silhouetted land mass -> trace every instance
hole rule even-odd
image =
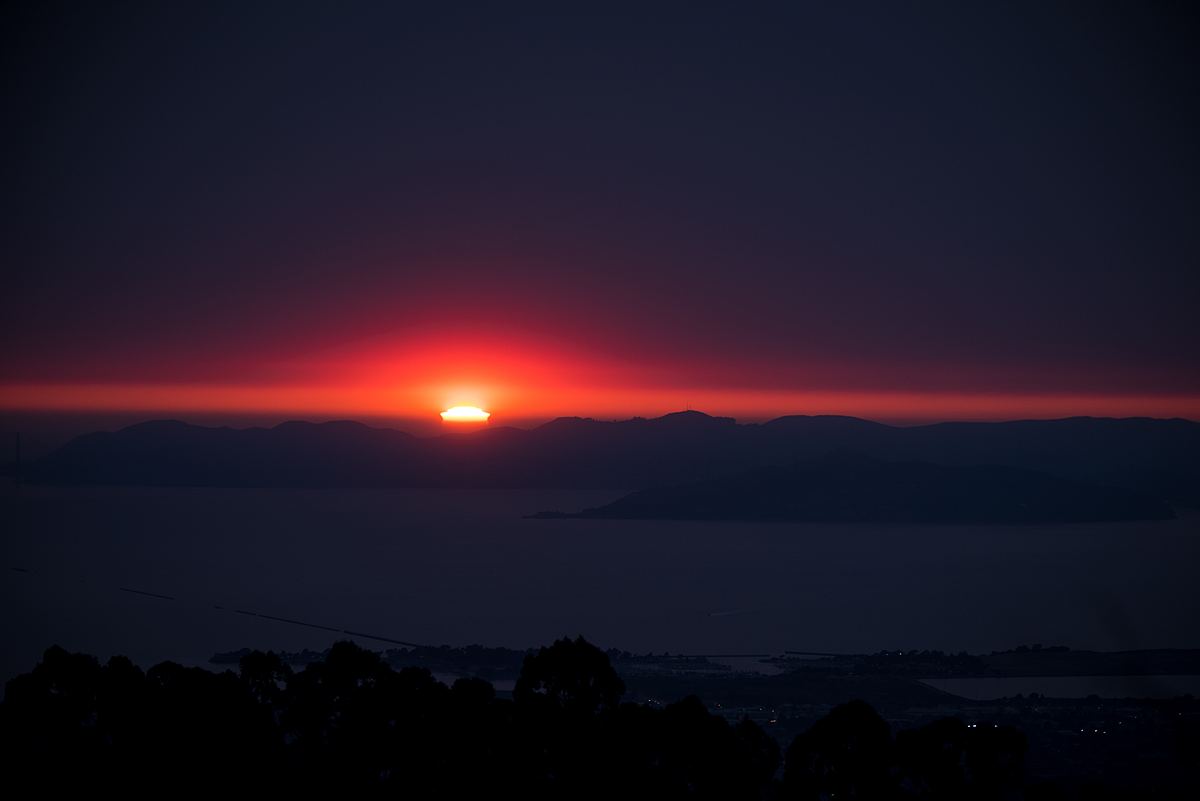
[[[994,465],[1036,470],[1067,479],[1140,491],[1175,504],[1200,506],[1200,424],[1185,420],[1081,418],[997,423],[948,423],[911,427],[894,427],[847,417],[783,417],[764,424],[744,424],[695,412],[681,412],[658,418],[610,422],[564,417],[530,430],[494,427],[468,433],[423,438],[349,422],[315,424],[295,422],[268,428],[208,428],[171,421],[146,422],[116,432],[83,435],[24,471],[27,481],[63,484],[129,484],[158,486],[594,488],[632,490],[714,479],[757,468],[820,459],[831,453],[850,452],[885,461],[918,461],[951,466]]]
[[[1148,649],[1117,651],[1078,650],[1063,646],[1035,644],[983,654],[916,649],[817,657],[792,655],[756,657],[762,663],[815,673],[941,677],[1101,676],[1200,675],[1200,649]],[[439,645],[388,649],[382,652],[384,660],[394,668],[424,667],[436,672],[481,677],[517,678],[525,657],[537,650],[499,647]],[[706,655],[659,653],[635,653],[610,647],[605,654],[622,675],[697,672],[709,674],[732,670],[726,664]],[[298,652],[279,652],[280,658],[292,665],[303,665],[323,660],[329,651],[306,650]],[[244,648],[237,651],[214,654],[209,662],[218,665],[235,665],[253,649]]]
[[[694,694],[727,707],[777,709],[798,706],[831,706],[850,697],[863,699],[890,716],[914,709],[944,706],[951,697],[956,704],[969,702],[923,683],[922,679],[999,677],[1200,675],[1200,649],[1170,649],[1100,652],[1037,645],[980,655],[916,649],[820,657],[787,655],[758,657],[759,667],[741,661],[741,667],[704,655],[633,653],[613,648],[604,652],[634,698],[641,701]],[[505,681],[517,679],[526,657],[537,651],[473,645],[462,647],[442,646],[387,649],[380,657],[394,669],[420,667],[445,676]],[[279,652],[280,660],[295,668],[325,660],[329,651]],[[213,655],[209,662],[216,665],[236,665],[253,650],[247,648]],[[763,667],[779,669],[779,673],[763,673]]]
[[[767,661],[788,669],[815,673],[908,676],[926,678],[943,677],[1008,677],[1200,675],[1200,649],[1157,649],[1118,651],[1074,650],[1064,646],[1045,647],[1037,644],[988,654],[946,653],[940,651],[915,649],[817,658],[794,656],[774,657]]]
[[[476,645],[457,647],[443,645],[386,649],[382,654],[384,661],[395,670],[411,667],[423,668],[435,673],[490,679],[516,679],[527,655],[535,653],[535,649],[522,650],[499,647],[487,647]],[[320,652],[307,649],[299,652],[279,652],[280,659],[291,666],[301,666],[322,661],[328,656],[328,651]],[[236,651],[215,653],[209,660],[213,665],[236,665],[253,650],[245,648]],[[610,657],[616,656],[618,652],[608,651]]]
[[[237,672],[216,673],[165,662],[144,672],[122,656],[102,665],[94,658],[52,647],[32,672],[9,681],[0,711],[0,736],[8,786],[91,793],[116,790],[137,796],[187,787],[189,793],[269,792],[274,796],[397,794],[411,797],[789,799],[895,799],[1126,798],[1186,798],[1196,788],[1197,720],[1194,701],[1136,708],[1141,722],[1120,736],[1121,746],[1167,750],[1150,765],[1125,766],[1099,783],[1077,776],[1079,753],[1070,747],[1049,755],[1061,761],[1056,781],[1032,780],[1026,766],[1030,740],[1016,726],[977,717],[984,707],[967,709],[968,720],[937,716],[897,731],[862,699],[826,707],[780,746],[778,720],[768,721],[776,737],[745,715],[716,712],[692,694],[673,702],[623,703],[627,686],[603,652],[579,638],[525,653],[511,699],[498,696],[489,682],[462,678],[447,687],[422,668],[393,669],[377,654],[342,641],[297,671],[276,654],[251,651],[240,655]],[[1050,700],[994,711],[1009,718],[1021,712],[1042,726]],[[1080,737],[1067,744],[1110,758],[1109,741]],[[1079,704],[1053,714],[1053,726],[1078,724]],[[1086,721],[1121,712],[1090,701]],[[793,725],[813,710],[796,707]],[[806,677],[798,671],[787,680],[801,683]]]
[[[1160,649],[1104,652],[1071,649],[1061,646],[1047,648],[1036,645],[1022,647],[1011,651],[995,652],[981,657],[985,667],[984,675],[1001,676],[1115,676],[1162,675],[1200,675],[1200,649]]]
[[[534,516],[542,518],[719,520],[833,522],[998,524],[1051,523],[1172,519],[1175,513],[1167,503],[1141,492],[1086,483],[1026,469],[1000,466],[946,466],[917,462],[887,462],[865,457],[838,456],[780,467],[756,468],[733,476],[635,492],[606,505],[572,514],[545,512]]]

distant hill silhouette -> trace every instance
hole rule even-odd
[[[549,518],[718,520],[783,520],[821,522],[946,523],[1063,523],[1174,518],[1170,505],[1140,492],[1089,484],[1020,468],[997,466],[944,466],[918,462],[888,462],[864,457],[840,456],[779,467],[756,468],[733,476],[635,492],[612,503],[573,514],[546,512],[534,517]]]
[[[148,422],[114,432],[83,435],[26,470],[27,480],[59,484],[131,484],[165,486],[296,487],[396,487],[597,488],[630,490],[713,479],[756,468],[822,458],[832,452],[851,451],[882,460],[927,462],[951,465],[1000,465],[1037,470],[1065,478],[1142,491],[1180,505],[1200,506],[1200,424],[1185,420],[1085,418],[994,423],[950,423],[900,428],[848,417],[784,417],[762,424],[745,424],[696,412],[681,412],[657,418],[609,422],[563,417],[530,430],[496,427],[426,438],[349,422],[321,423],[290,422],[271,428],[209,428],[173,421]]]

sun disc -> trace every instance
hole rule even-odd
[[[482,423],[486,422],[490,417],[490,413],[474,406],[456,406],[439,413],[444,422]]]

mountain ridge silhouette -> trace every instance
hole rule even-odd
[[[353,421],[324,422],[290,421],[268,428],[205,427],[174,420],[148,421],[115,431],[82,435],[24,470],[25,480],[33,483],[174,486],[287,487],[461,487],[636,490],[725,477],[759,467],[786,465],[845,450],[887,461],[915,461],[949,465],[997,465],[1035,470],[1066,478],[1145,492],[1176,504],[1200,507],[1200,423],[1181,419],[1080,417],[983,423],[953,422],[901,427],[851,417],[791,415],[760,423],[739,423],[733,419],[689,410],[659,417],[613,421],[563,417],[529,429],[498,426],[420,437],[392,428],[375,428]]]

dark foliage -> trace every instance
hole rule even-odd
[[[52,647],[32,672],[9,681],[0,713],[0,734],[11,783],[60,792],[116,789],[133,795],[262,791],[308,795],[320,793],[430,797],[604,798],[625,797],[739,799],[780,798],[999,798],[1021,787],[1024,739],[1011,729],[974,729],[950,719],[892,739],[888,726],[868,705],[857,701],[839,707],[792,743],[783,772],[777,743],[750,720],[731,725],[692,696],[662,708],[621,702],[624,686],[603,652],[581,639],[562,639],[527,657],[511,701],[498,698],[489,682],[464,678],[447,687],[422,668],[391,669],[377,654],[344,641],[297,673],[272,653],[250,652],[241,659],[238,672],[216,673],[166,662],[144,672],[120,656],[103,666],[94,658]]]

